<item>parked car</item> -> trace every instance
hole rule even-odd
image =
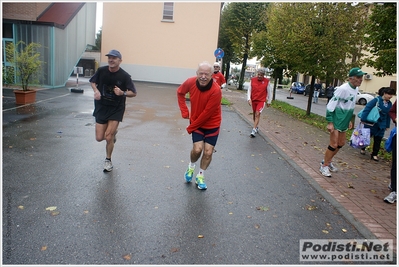
[[[366,105],[367,103],[375,98],[373,95],[367,93],[363,93],[359,92],[358,93],[356,97],[356,103],[362,105]]]
[[[294,82],[291,86],[290,90],[291,90],[292,93],[301,94],[303,94],[305,90],[305,85],[301,82]]]
[[[327,97],[326,95],[326,91],[324,87],[322,87],[319,94],[319,98]],[[310,89],[310,84],[308,84],[305,86],[304,95],[305,96],[309,95]]]

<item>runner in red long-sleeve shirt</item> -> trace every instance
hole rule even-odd
[[[213,68],[207,61],[199,64],[196,74],[198,75],[190,78],[178,87],[177,92],[178,102],[182,117],[189,120],[189,125],[187,128],[187,132],[192,135],[193,147],[190,153],[190,163],[185,174],[185,178],[187,183],[191,182],[195,168],[195,164],[202,154],[200,165],[200,169],[196,177],[196,183],[199,189],[203,190],[207,189],[204,179],[204,172],[207,168],[212,160],[212,156],[218,137],[222,118],[221,111],[221,104],[222,94],[219,85],[214,82],[212,78]],[[191,111],[188,109],[185,96],[188,92],[190,96]]]

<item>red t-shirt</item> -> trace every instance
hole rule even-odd
[[[213,80],[220,86],[225,83],[226,83],[226,81],[224,76],[220,71],[215,74],[214,72],[212,75]]]
[[[264,80],[258,80],[258,77],[255,77],[251,78],[251,101],[255,101],[266,102],[267,98],[267,90],[269,82],[269,79],[265,78],[262,79]]]
[[[211,129],[220,127],[222,117],[221,114],[221,104],[222,94],[219,86],[214,82],[209,90],[203,91],[199,90],[196,84],[197,77],[195,76],[188,79],[178,87],[177,92],[178,102],[182,117],[190,119],[190,124],[187,128],[187,132],[190,134],[195,130],[199,128]],[[189,91],[190,95],[190,99],[191,113],[188,109],[185,96]]]

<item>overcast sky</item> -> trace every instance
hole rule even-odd
[[[103,6],[103,2],[97,2],[96,13],[96,35],[97,33],[100,29],[102,25],[102,18]]]

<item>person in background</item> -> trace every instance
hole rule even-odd
[[[213,81],[212,76],[213,70],[213,66],[207,62],[200,63],[196,72],[197,76],[189,78],[178,87],[177,92],[178,103],[181,113],[182,118],[189,119],[189,125],[186,129],[188,133],[192,135],[193,148],[190,153],[190,162],[184,176],[187,183],[191,183],[197,160],[202,156],[200,163],[200,168],[195,181],[198,189],[203,190],[208,189],[204,179],[205,171],[211,163],[212,157],[219,133],[222,119],[221,102],[222,96],[222,92],[219,85]],[[185,96],[188,92],[190,96],[191,111],[187,106]]]
[[[89,81],[94,92],[94,106],[95,106],[93,114],[96,122],[95,131],[96,140],[99,142],[106,140],[106,156],[104,164],[104,172],[108,172],[112,171],[113,167],[111,159],[112,154],[116,140],[116,135],[119,124],[122,120],[124,115],[126,103],[126,97],[135,97],[137,93],[130,75],[120,67],[122,61],[122,57],[120,52],[116,50],[112,50],[106,55],[108,58],[108,66],[99,67]]]
[[[247,95],[247,100],[249,105],[252,106],[253,114],[253,122],[254,120],[253,128],[250,135],[251,137],[255,137],[258,132],[258,125],[260,120],[260,116],[265,106],[270,107],[272,99],[272,88],[269,79],[265,78],[265,69],[262,68],[257,71],[257,77],[251,78],[250,84],[248,88]]]
[[[388,196],[384,198],[384,201],[388,203],[393,204],[396,200],[397,196],[396,192],[397,180],[397,147],[396,148],[397,142],[397,134],[395,134],[392,139],[392,158],[390,176],[391,180],[389,188],[390,188],[391,192]],[[396,99],[390,110],[388,114],[392,120],[396,127],[397,118]]]
[[[357,67],[350,70],[348,76],[348,81],[336,89],[332,98],[327,105],[326,110],[326,119],[328,123],[327,128],[330,134],[330,139],[329,144],[324,154],[324,158],[320,164],[320,168],[319,170],[323,176],[331,177],[331,172],[336,172],[339,170],[332,163],[333,158],[338,152],[346,143],[346,131],[352,128],[353,126],[351,121],[356,103],[356,97],[360,86],[363,80],[363,75],[368,74],[363,72],[360,68]]]
[[[318,83],[317,82],[314,86],[313,102],[314,103],[316,103],[317,105],[318,101],[319,95],[321,91],[322,87],[322,84],[320,84],[319,80]]]
[[[219,85],[221,89],[225,87],[226,85],[226,81],[224,76],[220,71],[220,64],[217,62],[215,62],[213,68],[214,66],[214,70],[212,76],[213,80]]]
[[[390,125],[390,118],[388,114],[392,106],[392,102],[390,100],[395,94],[395,90],[389,87],[383,87],[379,89],[377,97],[367,103],[363,111],[362,115],[360,119],[361,123],[363,123],[365,128],[370,128],[370,137],[374,138],[373,146],[371,155],[371,159],[375,161],[379,161],[378,157],[378,153],[380,149],[382,138],[384,137],[385,131],[389,129]],[[367,121],[367,117],[373,107],[377,106],[378,105],[380,117],[376,123],[372,123]],[[366,153],[365,148],[361,148],[360,152],[363,156]]]
[[[330,84],[326,89],[327,104],[326,102],[327,105],[328,103],[333,96],[334,92],[334,87],[331,82]]]

